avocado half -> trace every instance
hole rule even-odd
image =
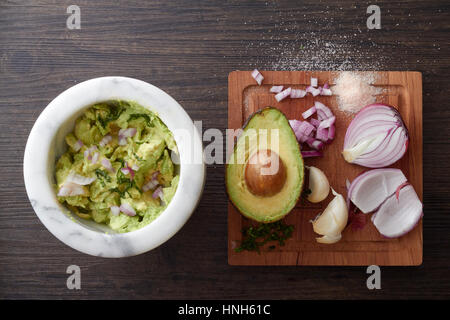
[[[298,142],[286,116],[278,109],[271,107],[266,107],[251,115],[244,126],[242,132],[237,141],[226,165],[226,188],[230,200],[237,209],[245,216],[258,222],[267,223],[273,222],[282,218],[294,208],[301,194],[304,178],[304,166]],[[275,155],[281,162],[279,166],[283,172],[271,180],[271,175],[262,177],[253,175],[255,164],[255,155],[262,153]],[[275,185],[275,192],[262,193],[257,190],[271,189]],[[284,180],[280,187],[280,179]],[[248,173],[250,169],[252,174]]]

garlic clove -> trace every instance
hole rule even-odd
[[[333,236],[325,235],[321,237],[316,238],[316,240],[318,243],[327,244],[332,244],[337,242],[342,239],[342,234],[337,234],[339,235]]]
[[[335,243],[329,241],[340,241],[337,239],[347,224],[348,218],[348,209],[345,200],[342,195],[337,193],[332,188],[332,192],[335,197],[327,206],[323,213],[318,216],[312,223],[314,232],[327,237],[321,240],[321,243]]]
[[[341,232],[340,227],[337,222],[334,218],[331,210],[326,211],[326,209],[313,223],[313,229],[315,233],[322,235],[337,235]]]
[[[309,188],[311,191],[307,198],[309,202],[316,203],[322,201],[328,197],[330,187],[329,182],[326,176],[323,171],[315,167],[309,167]]]

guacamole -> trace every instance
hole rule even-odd
[[[58,201],[64,204],[73,212],[83,219],[91,219],[98,223],[105,224],[117,232],[122,233],[136,230],[148,224],[159,216],[173,198],[179,182],[179,175],[171,158],[171,152],[179,153],[172,134],[156,114],[134,102],[117,100],[95,104],[90,107],[76,121],[74,131],[64,137],[69,149],[56,161],[56,189]]]

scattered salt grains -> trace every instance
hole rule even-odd
[[[382,94],[382,89],[373,85],[376,81],[376,74],[372,72],[358,72],[344,71],[339,73],[337,77],[334,80],[334,86],[332,86],[332,91],[337,97],[338,108],[344,112],[351,113],[355,113],[365,106],[370,104],[376,102],[376,95]]]
[[[249,65],[256,67],[263,67],[267,70],[291,71],[296,70],[332,70],[336,71],[351,70],[367,70],[372,71],[385,69],[386,57],[380,54],[378,50],[384,47],[375,43],[370,38],[361,39],[361,30],[357,33],[339,34],[323,37],[323,33],[316,30],[332,30],[336,28],[333,16],[332,9],[326,9],[319,18],[306,19],[308,15],[303,14],[303,19],[299,18],[299,12],[291,11],[279,11],[277,15],[271,16],[269,20],[274,24],[274,30],[268,30],[260,34],[260,38],[265,41],[248,41],[246,49],[240,52],[240,56],[252,56],[257,58]],[[309,30],[305,30],[303,23],[308,22]],[[304,21],[299,23],[299,19]]]

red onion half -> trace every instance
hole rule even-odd
[[[352,121],[347,129],[344,144],[343,153],[344,159],[348,162],[371,168],[379,168],[388,166],[401,159],[407,150],[408,142],[408,131],[403,121],[399,112],[394,108],[390,106],[382,104],[372,104],[361,109]]]

